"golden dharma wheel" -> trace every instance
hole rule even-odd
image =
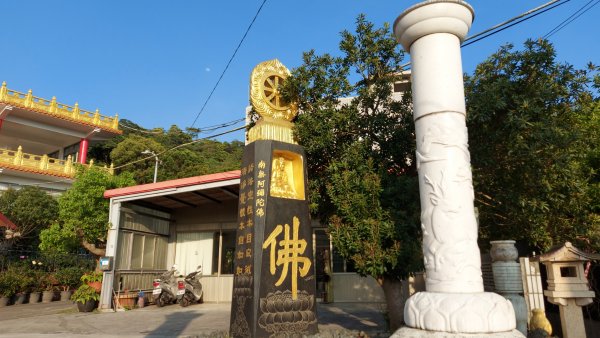
[[[284,101],[279,91],[281,86],[290,73],[288,69],[276,59],[260,63],[253,70],[251,76],[251,82],[250,97],[252,105],[258,114],[263,117],[269,117],[275,119],[281,119],[290,121],[296,116],[297,112],[296,106]]]

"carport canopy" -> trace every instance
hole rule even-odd
[[[177,209],[202,206],[206,204],[214,203],[219,204],[231,200],[237,200],[239,195],[240,170],[212,174],[179,179],[109,190],[105,191],[104,197],[123,202],[127,201],[131,203],[150,208],[167,212],[171,212]]]

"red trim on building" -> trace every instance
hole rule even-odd
[[[2,163],[2,167],[6,169],[9,169],[24,172],[49,176],[57,177],[61,177],[69,179],[73,179],[74,175],[62,173],[61,172],[44,170],[40,169],[35,169],[22,166],[8,164],[6,163]]]
[[[0,212],[0,227],[4,227],[13,230],[17,230],[17,226],[8,219],[5,215]]]
[[[115,189],[105,191],[104,196],[105,198],[109,198],[132,195],[142,193],[189,186],[224,181],[240,178],[241,174],[240,170],[231,171],[192,177],[166,181]]]

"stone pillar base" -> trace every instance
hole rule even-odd
[[[523,338],[524,336],[519,331],[515,330],[493,333],[479,333],[475,334],[459,333],[452,333],[435,331],[431,331],[416,329],[409,327],[403,327],[395,332],[390,338],[464,338],[485,338]]]
[[[505,298],[497,294],[488,292],[472,293],[451,293],[421,292],[414,295],[407,300],[404,311],[405,321],[408,326],[422,330],[439,331],[446,335],[448,332],[464,334],[462,333],[476,334],[492,332],[506,332],[515,329],[516,321],[512,304]]]

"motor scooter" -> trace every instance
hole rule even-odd
[[[155,304],[159,307],[169,304],[171,304],[177,301],[177,277],[179,274],[175,264],[171,269],[162,274],[160,277],[153,280],[153,297]]]
[[[202,285],[199,280],[202,271],[201,266],[198,266],[196,271],[192,272],[186,276],[185,276],[183,280],[179,280],[178,284],[177,300],[181,307],[186,307],[191,304],[203,302],[203,290]]]

